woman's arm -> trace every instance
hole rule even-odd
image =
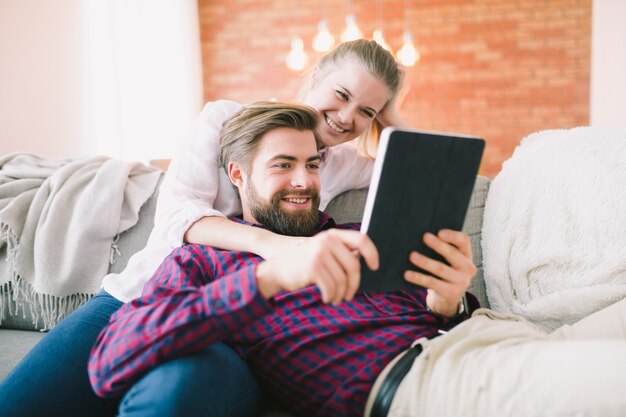
[[[234,250],[252,252],[266,259],[271,258],[294,246],[304,242],[307,237],[294,237],[279,235],[268,230],[238,223],[222,217],[212,216],[202,218],[192,224],[185,234],[184,238],[185,242],[207,245],[227,250]]]
[[[185,232],[197,220],[206,216],[228,216],[240,213],[239,201],[229,182],[224,182],[219,161],[219,136],[222,124],[242,106],[237,103],[224,100],[207,103],[197,118],[188,137],[180,146],[177,154],[171,162],[160,189],[156,208],[154,228],[159,230],[159,237],[173,249],[182,245]]]
[[[220,100],[206,105],[195,122],[190,138],[183,144],[178,154],[171,163],[160,191],[155,220],[155,228],[161,228],[167,241],[172,248],[178,247],[185,243],[194,243],[218,247],[223,249],[253,252],[265,258],[269,258],[301,240],[278,235],[266,230],[233,222],[225,218],[242,213],[238,197],[224,170],[219,164],[219,137],[222,125],[225,121],[241,108],[240,104],[225,100]]]

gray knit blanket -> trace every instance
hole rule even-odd
[[[22,309],[29,308],[35,322],[43,321],[44,329],[49,329],[97,292],[114,256],[116,237],[137,223],[140,208],[153,193],[161,174],[160,170],[137,163],[133,163],[102,157],[61,160],[47,160],[30,154],[18,153],[0,157],[0,294],[10,292],[10,297],[0,296],[0,324],[5,314],[16,314]],[[8,310],[2,303],[10,303]]]

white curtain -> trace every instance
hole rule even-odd
[[[84,46],[86,63],[83,81],[85,122],[83,136],[89,140],[89,153],[109,155],[127,160],[147,161],[151,159],[171,158],[202,105],[202,78],[197,0],[86,0],[84,12],[85,33]]]

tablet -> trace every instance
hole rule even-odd
[[[370,236],[379,251],[381,265],[377,271],[371,271],[362,260],[360,292],[380,292],[415,288],[415,285],[403,280],[403,272],[409,269],[418,270],[408,259],[410,252],[415,251],[435,259],[444,260],[423,243],[423,236],[427,231],[435,234],[442,229],[462,230],[463,224],[486,143],[480,138],[450,133],[429,132],[391,128],[385,128],[382,133],[362,220],[361,232]]]

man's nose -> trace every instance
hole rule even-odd
[[[313,184],[312,176],[305,167],[294,170],[291,179],[291,186],[295,188],[308,188]]]

